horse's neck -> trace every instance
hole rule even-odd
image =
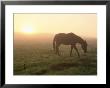
[[[84,41],[80,36],[78,39],[78,43],[83,44],[84,42]]]

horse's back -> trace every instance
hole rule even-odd
[[[66,37],[66,34],[64,33],[59,33],[55,35],[55,38],[58,39],[62,39]]]
[[[75,43],[75,37],[74,33],[66,33],[68,34],[63,33],[59,33],[55,35],[56,41],[60,43],[62,43],[66,45],[68,45],[74,43]],[[73,40],[74,40],[74,41],[73,42]]]

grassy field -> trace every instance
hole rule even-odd
[[[97,75],[97,47],[96,40],[94,40],[88,39],[88,53],[86,54],[84,54],[80,46],[81,45],[77,45],[79,51],[81,56],[80,59],[77,55],[76,51],[74,50],[73,49],[73,53],[72,57],[69,56],[70,50],[70,46],[65,45],[61,45],[60,49],[61,55],[61,56],[56,55],[54,51],[53,50],[52,45],[52,41],[49,41],[51,40],[45,42],[45,41],[40,42],[36,41],[28,41],[28,40],[24,42],[20,41],[18,42],[14,41],[14,75]]]

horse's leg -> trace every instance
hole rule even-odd
[[[77,53],[79,57],[80,57],[77,47],[75,45],[73,46]]]
[[[73,45],[71,45],[70,56],[72,56]]]
[[[60,44],[58,42],[56,45],[56,55],[57,53],[60,57],[59,48]]]
[[[56,41],[55,51],[56,55],[58,52],[58,45]]]

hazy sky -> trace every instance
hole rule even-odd
[[[14,32],[18,32],[20,33],[27,32],[26,30],[28,30],[28,32],[32,32],[34,33],[32,34],[43,33],[67,33],[72,32],[76,34],[81,36],[92,37],[96,37],[97,35],[97,14],[14,14]]]

